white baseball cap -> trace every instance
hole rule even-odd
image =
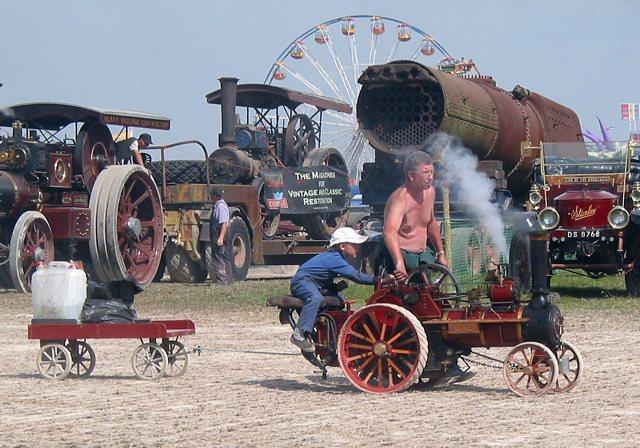
[[[358,234],[355,230],[349,227],[341,227],[334,231],[331,237],[329,242],[329,246],[334,246],[341,243],[349,243],[360,244],[364,242],[368,239],[368,236]]]

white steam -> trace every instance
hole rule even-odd
[[[490,237],[496,254],[507,254],[507,245],[504,233],[505,226],[497,204],[490,202],[495,188],[495,183],[483,173],[477,171],[478,159],[470,150],[462,145],[459,140],[443,133],[439,133],[432,136],[429,142],[430,152],[445,164],[444,179],[440,179],[451,191],[453,200],[463,205],[465,211]]]

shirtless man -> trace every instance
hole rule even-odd
[[[385,207],[383,237],[395,265],[395,273],[397,278],[406,278],[407,272],[417,267],[420,262],[429,263],[437,262],[447,267],[450,265],[445,253],[438,223],[435,218],[434,208],[435,196],[435,190],[432,185],[434,177],[434,168],[432,160],[429,154],[422,152],[414,152],[407,156],[404,163],[404,173],[407,181],[390,195]],[[427,241],[431,241],[436,250],[435,258],[427,248]]]
[[[435,190],[433,186],[434,172],[433,162],[429,154],[422,152],[413,152],[406,157],[404,164],[405,183],[391,194],[385,206],[383,236],[388,250],[395,264],[394,276],[401,280],[406,279],[407,273],[422,263],[432,264],[436,262],[449,268],[450,264],[445,253],[438,223],[435,218],[434,206],[435,198]],[[434,333],[428,333],[429,345],[433,344],[434,349],[430,351],[427,363],[427,369],[430,364],[436,369],[443,365],[444,369],[438,378],[432,380],[434,385],[465,381],[476,374],[468,370],[464,371],[458,366],[457,356],[446,355],[447,348],[441,336]],[[427,241],[431,241],[436,250],[435,258],[427,247]]]

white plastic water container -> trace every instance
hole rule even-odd
[[[44,265],[39,266],[32,277],[32,301],[34,308],[34,319],[73,319],[78,321],[86,296],[87,279],[84,271],[73,262],[54,261]]]

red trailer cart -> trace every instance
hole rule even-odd
[[[95,368],[96,358],[94,350],[85,340],[90,339],[139,339],[141,342],[132,353],[131,362],[134,373],[141,380],[155,380],[165,375],[175,377],[185,373],[188,363],[188,353],[183,343],[178,340],[183,336],[195,333],[195,324],[189,320],[140,321],[132,323],[112,323],[80,324],[72,320],[34,320],[28,327],[28,339],[39,339],[41,347],[36,360],[37,368],[41,376],[47,379],[60,380],[69,376],[76,378],[87,378]]]

